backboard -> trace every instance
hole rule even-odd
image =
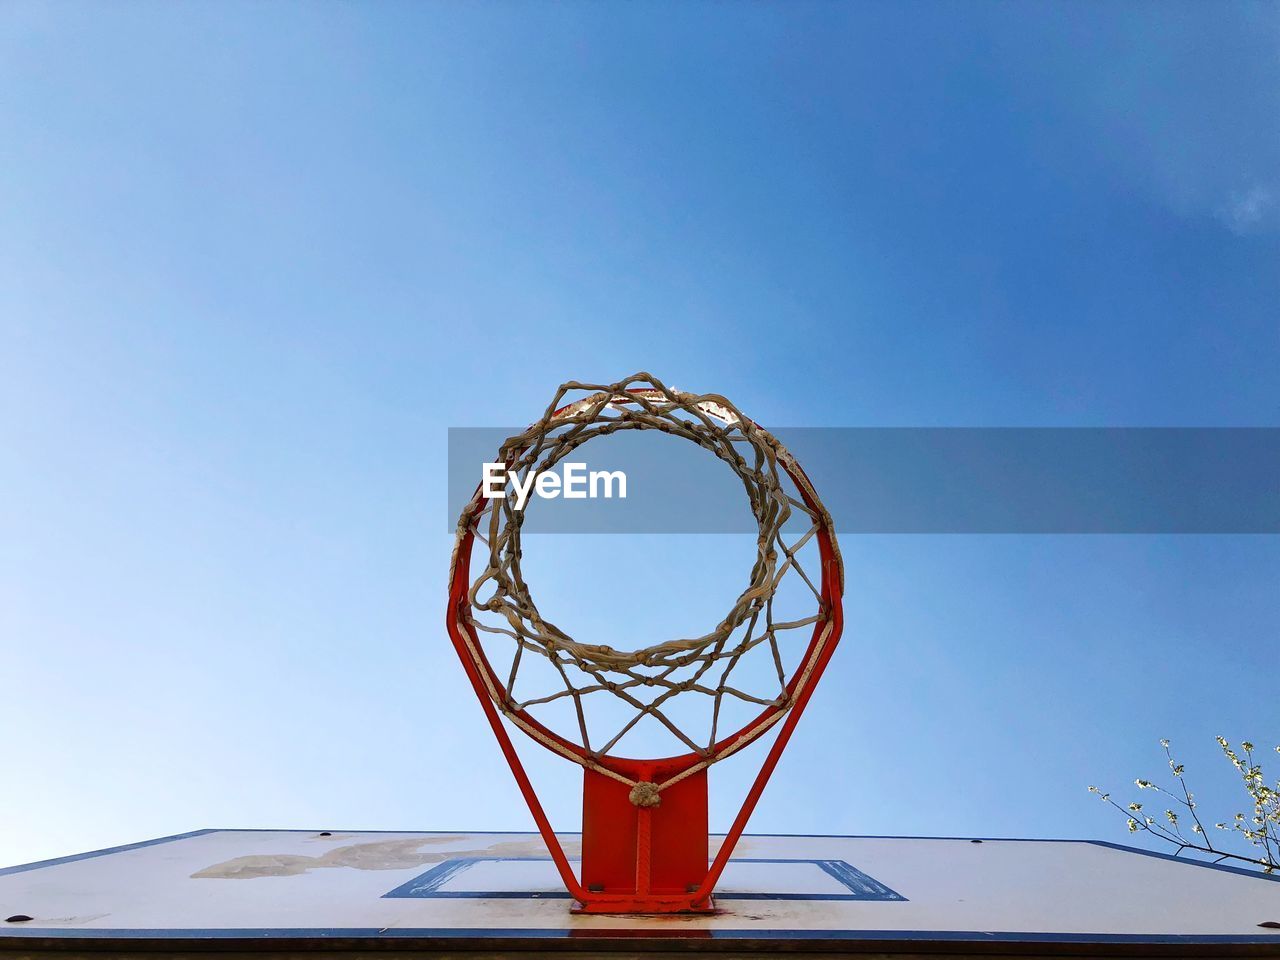
[[[418,952],[501,951],[647,952],[705,950],[729,955],[766,950],[928,955],[994,953],[1039,956],[1075,954],[1210,956],[1280,952],[1280,930],[1259,925],[1280,920],[1280,882],[1257,874],[1202,864],[1100,842],[1083,841],[747,835],[737,847],[719,886],[715,914],[675,916],[571,915],[567,896],[538,834],[237,830],[204,830],[0,871],[0,922],[0,937],[0,949],[34,952],[92,949],[116,954],[214,949],[290,955],[308,949],[408,949]],[[578,836],[563,835],[565,850],[576,857]]]

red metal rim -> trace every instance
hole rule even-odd
[[[519,722],[556,745],[542,744],[554,752],[571,755],[582,762],[589,761],[628,778],[658,780],[673,776],[716,756],[740,739],[735,751],[764,735],[780,716],[796,706],[796,692],[805,675],[811,688],[833,654],[842,634],[842,574],[830,530],[820,525],[816,534],[822,571],[819,592],[827,615],[816,622],[808,645],[786,688],[788,696],[784,704],[767,707],[740,728],[717,741],[706,755],[693,752],[664,758],[644,759],[596,755],[552,730],[524,710],[512,710],[509,705],[492,696],[500,710],[509,715],[518,715]],[[487,658],[474,625],[467,596],[470,583],[470,560],[476,531],[469,527],[457,544],[449,596],[448,630],[460,659],[472,662],[482,672],[487,690],[506,692],[503,684]],[[812,486],[800,465],[789,459],[782,464],[809,508],[821,514],[823,509],[810,492]],[[470,504],[486,500],[479,485]],[[558,415],[573,403],[555,410]],[[644,389],[629,390],[637,394]]]

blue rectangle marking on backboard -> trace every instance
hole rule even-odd
[[[569,899],[571,894],[560,888],[534,891],[472,890],[446,889],[450,883],[478,865],[492,863],[551,863],[550,857],[458,857],[443,861],[422,874],[384,894],[385,898],[455,899]],[[741,892],[729,890],[716,895],[725,900],[784,900],[905,902],[907,898],[844,860],[743,858],[732,860],[730,864],[798,864],[816,867],[843,888],[845,892],[832,893],[816,892]]]

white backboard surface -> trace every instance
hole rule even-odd
[[[1091,841],[794,836],[748,836],[740,843],[718,889],[715,915],[682,917],[576,916],[538,836],[525,833],[451,833],[236,830],[207,830],[34,864],[0,869],[0,917],[31,916],[29,921],[0,922],[0,941],[119,939],[302,941],[321,938],[413,938],[427,945],[477,937],[502,942],[625,935],[736,940],[748,945],[803,940],[893,943],[939,941],[1069,943],[1274,944],[1280,952],[1280,930],[1258,925],[1280,921],[1280,882],[1258,875]],[[576,856],[578,837],[566,835],[566,850]]]

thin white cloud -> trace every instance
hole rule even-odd
[[[1257,184],[1244,192],[1232,192],[1227,202],[1218,211],[1219,218],[1233,230],[1239,233],[1244,233],[1266,227],[1280,212],[1277,208],[1277,198],[1275,190],[1264,184]]]

